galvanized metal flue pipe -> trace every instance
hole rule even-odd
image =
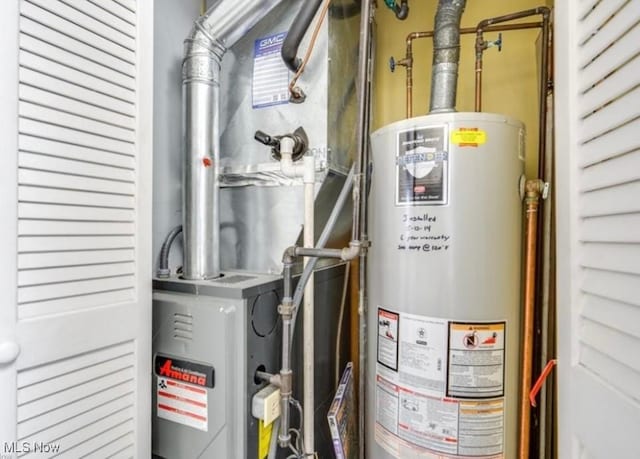
[[[522,327],[523,333],[521,363],[519,431],[519,459],[528,459],[530,444],[530,408],[529,392],[531,388],[532,374],[535,305],[536,301],[536,282],[537,244],[538,214],[540,201],[545,185],[542,180],[527,180],[525,187],[525,242],[524,265],[524,297]]]
[[[419,31],[408,34],[406,40],[406,49],[405,56],[401,61],[394,62],[394,66],[398,65],[406,68],[406,118],[411,118],[413,114],[412,106],[413,94],[412,90],[413,86],[413,65],[414,61],[413,52],[413,41],[419,39],[433,37],[433,31]],[[484,32],[497,32],[540,28],[543,22],[529,22],[520,24],[500,25],[491,26],[484,29]],[[472,34],[476,34],[476,27],[469,28],[460,28],[460,35]]]
[[[430,113],[455,112],[460,51],[460,21],[466,5],[466,0],[439,0],[434,22],[432,78],[431,82]]]
[[[220,130],[219,123],[220,101],[220,68],[223,55],[228,49],[274,7],[282,0],[224,0],[217,2],[202,16],[195,23],[185,43],[182,70],[183,89],[182,93],[183,135],[185,139],[183,173],[183,227],[184,249],[183,274],[186,279],[208,279],[220,276],[219,243],[219,190]]]

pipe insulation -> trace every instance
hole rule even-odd
[[[182,107],[184,150],[183,179],[183,227],[184,249],[183,276],[187,279],[208,279],[220,276],[219,235],[219,189],[220,129],[219,124],[220,98],[219,94],[221,62],[225,52],[230,47],[276,6],[281,0],[222,0],[217,2],[202,16],[197,20],[184,44],[184,57],[182,67]]]
[[[460,47],[460,27],[461,17],[466,4],[466,0],[440,0],[436,11],[433,41],[434,50],[432,72],[430,108],[430,113],[455,112]]]

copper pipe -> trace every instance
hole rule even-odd
[[[412,107],[413,93],[412,94],[413,82],[412,70],[413,66],[413,57],[412,44],[413,40],[428,37],[433,37],[433,31],[428,31],[424,32],[412,32],[407,36],[406,55],[405,59],[406,65],[406,102],[407,118],[412,117],[413,108]]]
[[[522,362],[520,388],[519,442],[519,448],[518,459],[529,459],[530,437],[530,408],[529,393],[531,386],[533,357],[534,323],[536,291],[537,234],[538,226],[538,214],[540,199],[544,185],[540,179],[526,181],[525,207],[526,211],[525,219],[526,223],[524,265],[523,340],[521,362]]]
[[[413,85],[413,52],[412,45],[413,41],[417,39],[433,37],[433,31],[424,31],[420,32],[413,32],[407,35],[406,42],[406,51],[405,58],[395,64],[406,67],[406,117],[410,119],[413,115],[412,105],[413,95],[412,91]],[[543,22],[529,22],[526,23],[489,26],[482,30],[485,32],[495,32],[517,30],[532,29],[542,27]],[[459,34],[472,34],[477,33],[477,28],[461,28]]]
[[[488,44],[483,40],[483,33],[491,30],[494,24],[501,23],[538,15],[543,16],[541,25],[542,31],[540,76],[539,101],[538,159],[538,178],[543,179],[546,149],[546,138],[545,134],[547,113],[547,91],[551,85],[551,73],[549,66],[550,24],[551,10],[544,6],[479,21],[476,30],[476,104],[475,111],[481,111],[482,55]]]
[[[481,111],[482,103],[482,75],[483,67],[482,52],[478,56],[477,45],[476,46],[475,74],[475,100],[474,111],[479,112]]]

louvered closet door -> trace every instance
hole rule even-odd
[[[18,441],[13,450],[20,457],[38,444],[51,444],[60,450],[45,455],[65,458],[150,457],[150,434],[151,224],[151,145],[153,17],[152,0],[3,0],[0,14],[2,71],[0,82],[1,196],[3,216],[0,247],[3,262],[0,295],[0,359],[6,354],[0,368],[0,456],[13,447],[2,442]]]
[[[559,419],[560,458],[640,458],[638,439],[640,432],[640,0],[564,0],[556,2],[557,120],[558,273]]]

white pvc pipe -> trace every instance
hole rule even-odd
[[[305,455],[313,455],[315,450],[314,433],[315,424],[314,419],[315,410],[314,395],[314,274],[312,273],[305,287],[303,321],[303,394],[304,422],[303,426],[304,450]],[[315,160],[312,155],[306,155],[304,159],[304,248],[313,248],[315,244],[314,237]],[[305,268],[310,259],[305,257],[304,262]]]

